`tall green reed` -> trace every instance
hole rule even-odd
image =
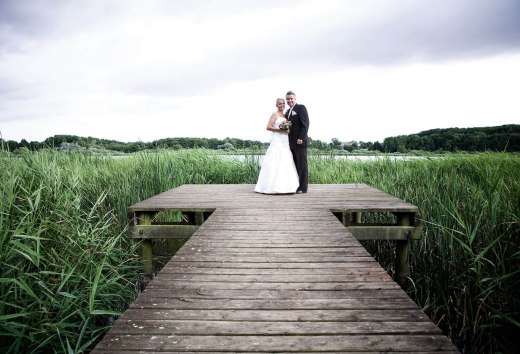
[[[136,259],[132,247],[126,242],[122,228],[113,228],[114,216],[102,208],[107,195],[102,190],[96,195],[82,194],[82,176],[73,157],[45,153],[24,156],[20,158],[2,158],[0,220],[0,331],[2,352],[83,352],[109,327],[114,316],[124,309],[135,295],[133,280],[137,274]]]
[[[139,265],[136,249],[125,236],[128,206],[182,184],[215,183],[255,183],[259,169],[258,157],[246,154],[245,161],[217,157],[202,150],[184,150],[173,152],[160,150],[119,158],[49,152],[34,153],[15,158],[8,153],[1,156],[0,247],[1,294],[0,321],[1,350],[7,352],[79,352],[90,349],[120,312],[134,299]],[[477,155],[457,155],[400,162],[391,158],[368,162],[343,161],[328,157],[310,156],[310,183],[365,183],[419,206],[425,223],[423,240],[414,243],[411,256],[412,285],[408,293],[464,352],[505,352],[514,347],[514,333],[518,332],[519,294],[519,184],[520,160],[518,156],[503,154],[481,154]],[[366,246],[389,272],[393,272],[394,247],[391,242],[364,242]]]
[[[409,199],[419,205],[426,221],[425,238],[417,249],[419,256],[414,261],[416,281],[420,284],[416,295],[418,300],[452,337],[462,350],[469,352],[494,352],[511,350],[518,339],[512,334],[520,329],[518,315],[520,308],[520,255],[519,251],[520,209],[520,184],[517,177],[520,170],[519,157],[502,154],[481,154],[473,156],[457,156],[430,163],[435,171],[433,182],[426,173],[418,177],[427,182],[421,200],[409,194]],[[428,262],[420,261],[423,256],[428,257]]]

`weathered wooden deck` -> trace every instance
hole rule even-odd
[[[194,214],[195,225],[181,225],[174,231],[182,235],[185,226],[194,233],[94,349],[93,353],[154,352],[333,352],[458,352],[452,344],[367,252],[345,226],[355,225],[356,212],[391,212],[409,221],[408,216],[418,212],[416,207],[365,185],[311,185],[307,194],[291,195],[260,195],[253,192],[253,185],[185,185],[136,204],[129,209],[142,220],[133,229],[134,237],[168,236],[168,225],[154,225],[151,221],[153,213],[166,210],[179,210]],[[402,239],[411,226],[398,221],[399,227],[382,238]],[[360,232],[360,238],[368,238],[365,231]]]

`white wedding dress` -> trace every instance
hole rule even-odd
[[[282,132],[272,132],[270,144],[264,156],[261,166],[261,168],[257,183],[255,187],[255,192],[267,194],[278,194],[295,193],[299,185],[299,180],[297,172],[289,145],[288,135]],[[280,117],[275,120],[273,126],[278,127],[286,118]]]

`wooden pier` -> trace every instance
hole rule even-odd
[[[357,239],[383,239],[396,240],[399,281],[408,274],[407,258],[410,241],[421,236],[419,212],[415,206],[363,184],[342,185],[310,185],[308,193],[295,195],[261,195],[253,192],[254,185],[184,185],[133,205],[130,209],[133,225],[130,229],[130,237],[143,239],[144,273],[152,274],[150,239],[156,238],[189,238],[99,343],[92,353],[173,352],[365,352],[458,352],[453,345],[359,243]],[[156,223],[153,216],[162,211],[180,211],[185,216],[182,222]]]

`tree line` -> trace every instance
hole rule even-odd
[[[372,142],[354,141],[345,143],[334,137],[329,143],[309,138],[309,148],[317,150],[346,150],[350,152],[376,151],[390,153],[404,153],[412,151],[445,152],[467,151],[471,152],[490,151],[520,152],[520,125],[514,124],[490,127],[434,129],[410,135],[404,135],[385,138],[383,142]],[[160,148],[165,149],[186,149],[203,148],[216,150],[221,149],[244,149],[261,151],[267,147],[268,143],[259,141],[234,138],[227,138],[223,139],[182,137],[161,139],[150,142],[128,142],[71,135],[56,135],[46,139],[42,142],[22,140],[20,142],[0,139],[1,149],[13,152],[21,150],[29,150],[34,151],[46,148],[57,148],[66,150],[77,149],[99,149],[125,153],[129,153]]]
[[[476,152],[485,151],[520,152],[520,125],[512,124],[492,127],[460,128],[434,129],[421,132],[417,134],[399,136],[386,138],[383,143],[383,151],[388,152],[405,152],[413,150],[429,151],[434,152],[441,152],[445,151],[450,152],[463,151]]]
[[[145,150],[158,149],[193,149],[197,148],[216,149],[260,149],[264,146],[264,142],[231,138],[220,139],[212,138],[194,138],[190,137],[168,138],[157,140],[150,142],[122,142],[114,140],[102,139],[91,137],[84,137],[73,135],[56,135],[46,139],[42,142],[33,141],[29,142],[24,139],[18,142],[12,140],[4,141],[1,144],[10,151],[15,151],[20,148],[25,148],[33,151],[48,148],[54,148],[70,150],[73,149],[101,149],[126,153],[131,153]]]

